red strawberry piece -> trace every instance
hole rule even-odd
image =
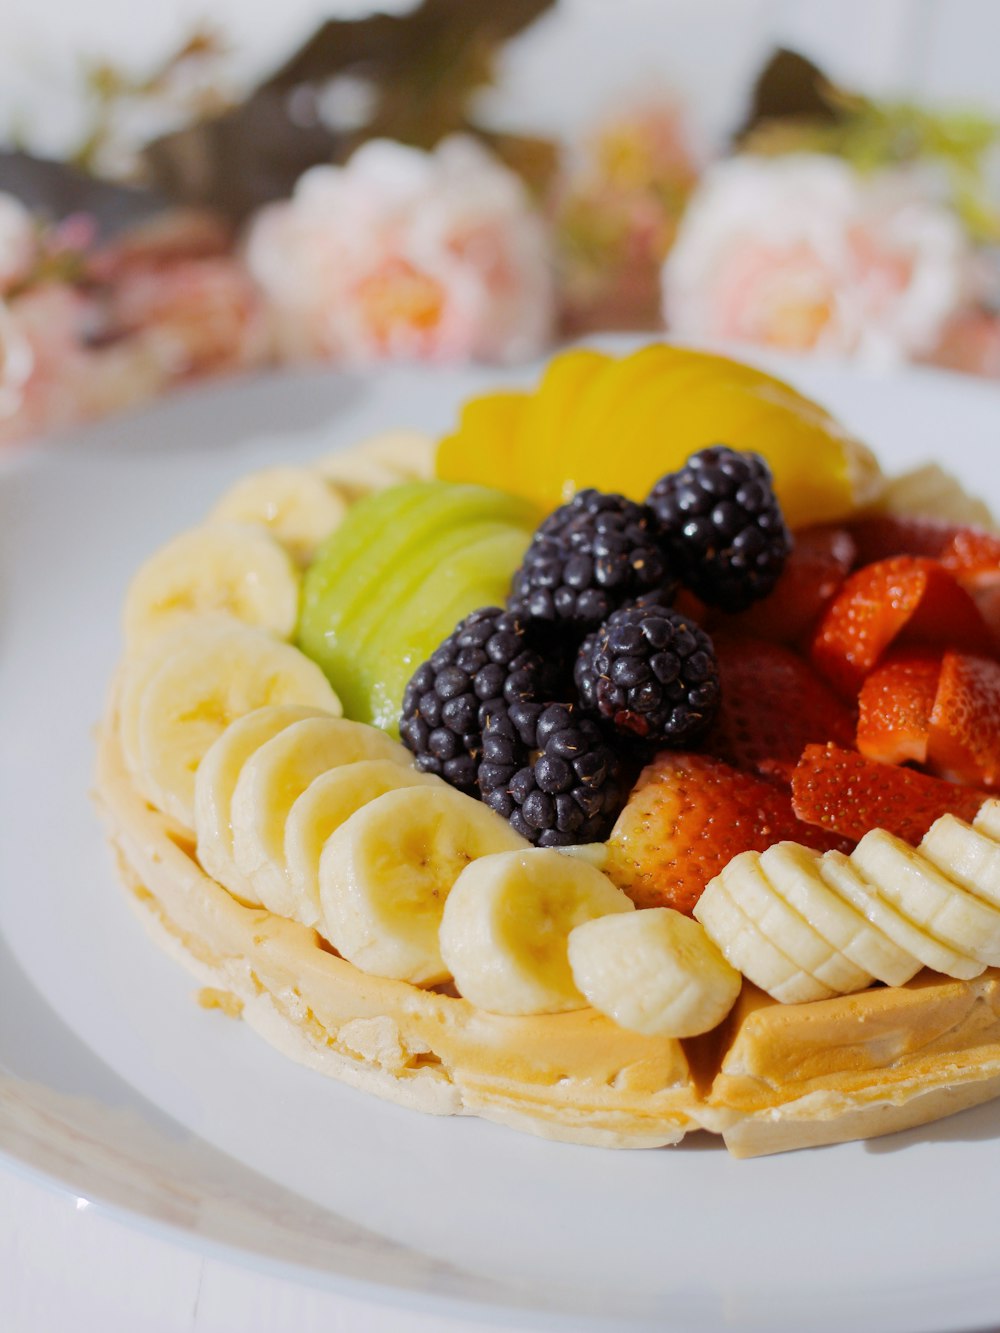
[[[944,657],[930,720],[928,755],[929,765],[941,776],[953,781],[995,788],[1000,784],[1000,663],[990,658],[949,652]]]
[[[961,530],[954,525],[923,517],[876,516],[855,521],[849,525],[849,531],[855,543],[857,552],[856,563],[859,567],[899,555],[911,555],[938,558],[954,534]]]
[[[941,552],[940,561],[971,594],[994,637],[995,643],[1000,644],[1000,536],[972,529],[957,529]]]
[[[698,754],[664,751],[643,771],[609,838],[607,872],[638,906],[667,906],[690,914],[707,883],[741,850],[764,850],[775,841],[794,840],[823,851],[835,847],[849,851],[848,845],[826,831],[800,822],[794,815],[789,791],[766,780],[737,770],[719,760]]]
[[[855,720],[853,711],[842,702],[804,659],[782,645],[755,639],[738,639],[720,636],[714,639],[721,680],[721,703],[717,717],[703,749],[740,769],[778,777],[788,783],[804,747],[811,742],[833,741],[846,747],[854,743]]]
[[[916,649],[891,653],[865,680],[858,699],[857,749],[868,758],[886,763],[926,762],[931,722],[941,668],[941,655],[932,651]]]
[[[916,846],[935,819],[949,812],[971,822],[988,794],[909,769],[881,763],[831,745],[807,747],[792,780],[793,808],[798,818],[858,842],[869,829],[880,827]]]
[[[823,610],[841,586],[854,564],[856,549],[850,534],[841,527],[816,527],[798,531],[784,569],[773,591],[746,611],[735,615],[718,615],[711,625],[726,631],[791,644],[801,641],[812,629]]]
[[[870,565],[851,574],[825,612],[812,639],[811,655],[815,667],[839,690],[849,697],[856,695],[865,676],[879,663],[890,644],[922,644],[990,654],[993,639],[972,598],[938,562],[923,557],[899,556]]]

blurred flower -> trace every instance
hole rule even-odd
[[[664,309],[671,332],[687,338],[748,340],[788,350],[850,355],[882,364],[925,354],[936,345],[947,322],[968,300],[972,278],[972,252],[964,230],[953,213],[935,201],[916,174],[886,171],[864,178],[843,161],[820,155],[795,154],[778,158],[740,157],[712,168],[691,201],[663,272]]]
[[[674,102],[656,98],[638,105],[603,124],[589,143],[584,166],[568,179],[554,201],[563,325],[571,332],[613,327],[642,328],[658,326],[660,321],[659,270],[672,242],[686,200],[698,176],[679,109]]]
[[[544,224],[532,210],[520,181],[472,140],[453,136],[428,153],[380,139],[366,144],[342,167],[316,167],[304,173],[290,201],[265,207],[252,222],[246,242],[246,260],[271,309],[281,358],[294,360],[318,357],[358,362],[389,356],[447,361],[468,358],[508,361],[529,357],[541,351],[551,333],[554,307],[549,240]]]
[[[0,295],[7,292],[26,278],[34,266],[38,248],[37,232],[32,215],[13,195],[0,192]]]
[[[939,342],[928,355],[928,361],[943,368],[1000,379],[1000,315],[991,311],[976,308],[959,314],[949,321],[942,331]]]

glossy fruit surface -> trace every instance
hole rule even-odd
[[[717,442],[758,453],[769,463],[787,523],[793,527],[841,519],[875,496],[881,482],[875,459],[823,409],[783,382],[749,366],[707,352],[655,343],[620,359],[578,348],[553,359],[536,390],[513,403],[513,395],[490,395],[466,405],[456,431],[441,442],[436,465],[440,478],[503,485],[551,510],[576,490],[591,486],[643,500],[660,476],[680,468],[691,454]],[[496,424],[509,411],[506,428]]]
[[[467,613],[479,606],[501,603],[538,518],[528,503],[507,493],[483,487],[417,481],[380,492],[357,503],[323,547],[305,575],[297,638],[300,647],[321,666],[332,683],[335,679],[348,716],[396,732],[403,691],[411,673]]]

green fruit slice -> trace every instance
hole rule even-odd
[[[503,551],[517,547],[518,557],[500,571],[490,570],[489,585],[494,601],[502,599],[537,520],[536,510],[522,499],[482,486],[441,482],[417,482],[383,491],[358,503],[324,545],[305,577],[297,640],[303,651],[321,666],[341,698],[348,716],[367,722],[373,721],[374,693],[384,669],[389,668],[395,682],[402,671],[391,633],[381,634],[378,627],[406,617],[410,603],[444,568],[466,569],[461,557],[466,548],[486,539],[504,537]],[[398,723],[398,701],[391,719],[380,701],[379,711],[392,731]],[[471,569],[454,577],[477,586],[481,571]],[[453,627],[453,621],[429,645],[427,656]],[[424,621],[429,633],[437,633],[440,615]],[[484,603],[472,601],[467,610]]]

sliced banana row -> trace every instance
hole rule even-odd
[[[894,986],[903,985],[923,966],[959,979],[975,978],[988,966],[1000,966],[1000,800],[985,801],[972,826],[949,814],[936,821],[916,850],[880,828],[866,834],[850,857],[833,851],[822,855],[793,843],[778,843],[762,853],[746,852],[736,857],[706,888],[693,913],[731,964],[775,999],[787,1003],[816,1000],[864,989],[875,980]]]
[[[488,807],[413,767],[409,752],[376,729],[326,714],[307,705],[268,705],[233,721],[212,743],[196,769],[193,805],[198,857],[206,870],[239,899],[314,928],[354,965],[371,974],[428,986],[452,979],[462,995],[483,1009],[510,1015],[550,1013],[592,1005],[624,1026],[667,1036],[689,1035],[714,1027],[732,1005],[742,980],[697,923],[665,909],[636,912],[630,899],[585,857],[532,847]],[[610,928],[611,917],[628,917],[628,927]]]
[[[341,451],[313,467],[275,466],[252,473],[237,481],[218,501],[204,523],[173,538],[145,561],[129,584],[123,613],[127,657],[138,655],[164,631],[185,620],[214,613],[224,614],[285,640],[292,637],[298,615],[301,569],[313,559],[320,544],[340,523],[351,503],[369,491],[433,476],[435,441],[417,432],[395,431],[373,437],[350,450]]]

